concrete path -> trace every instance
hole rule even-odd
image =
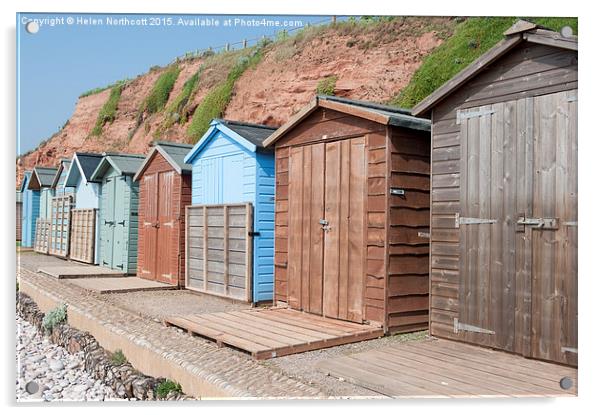
[[[52,277],[59,279],[93,278],[114,277],[124,277],[125,274],[121,271],[99,266],[85,265],[81,265],[73,262],[65,261],[65,265],[51,265],[39,267],[37,271]]]

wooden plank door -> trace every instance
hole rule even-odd
[[[490,105],[458,111],[458,121],[461,126],[460,211],[456,218],[456,225],[460,230],[460,265],[459,317],[454,321],[454,331],[468,341],[513,352],[515,331],[516,281],[516,231],[517,157],[521,152],[517,152],[518,124],[517,101],[512,102]]]
[[[116,177],[109,177],[106,178],[102,188],[103,194],[102,198],[104,203],[103,208],[101,228],[101,234],[103,238],[102,243],[102,252],[101,265],[113,268],[113,252],[114,230],[115,217]]]
[[[290,154],[289,191],[289,230],[288,303],[293,308],[329,317],[359,322],[363,322],[363,301],[365,220],[365,150],[364,137],[292,148]]]
[[[532,251],[530,356],[577,366],[577,139],[577,89],[533,98],[534,123],[533,128],[533,171],[532,218],[552,218],[556,223],[527,226],[531,231],[531,247]]]
[[[157,252],[155,257],[156,263],[155,270],[156,268],[155,279],[169,284],[177,284],[177,267],[177,263],[172,260],[174,257],[174,249],[178,247],[172,240],[178,224],[174,215],[172,207],[174,204],[174,171],[158,172],[158,188],[157,201],[158,205],[157,214],[157,221],[158,225],[157,234]]]
[[[458,111],[458,121],[461,125],[460,212],[455,221],[460,230],[460,265],[459,316],[454,323],[454,331],[467,341],[547,360],[576,364],[577,320],[577,156],[576,90],[484,106]]]
[[[326,143],[325,184],[325,202],[324,217],[327,223],[324,233],[324,265],[323,316],[363,323],[364,249],[365,216],[366,182],[366,167],[364,137]]]
[[[158,222],[157,207],[158,201],[157,174],[152,174],[144,175],[142,183],[143,188],[142,192],[145,196],[142,202],[142,235],[140,235],[143,245],[143,254],[139,259],[141,262],[141,277],[154,280],[156,279],[157,252],[157,238]]]
[[[115,196],[114,199],[114,212],[113,239],[112,268],[118,269],[127,272],[128,268],[128,261],[129,249],[128,245],[129,227],[129,206],[130,202],[129,197],[130,194],[127,188],[127,176],[119,176],[115,178],[114,187]]]
[[[323,311],[324,232],[320,224],[320,220],[324,219],[324,185],[325,163],[325,144],[320,143],[312,145],[292,148],[290,152],[289,187],[289,223],[288,272],[288,304],[292,308],[322,315]]]

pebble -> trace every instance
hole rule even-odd
[[[17,333],[16,360],[17,364],[16,397],[17,401],[52,401],[59,400],[82,401],[98,401],[118,399],[118,395],[109,387],[100,381],[93,378],[83,370],[82,352],[74,355],[68,353],[65,349],[50,342],[38,332],[36,328],[17,315],[16,319]],[[27,393],[26,386],[29,381],[36,381],[39,390],[33,394]]]

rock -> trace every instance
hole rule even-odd
[[[55,371],[59,371],[63,369],[64,369],[64,365],[60,360],[56,360],[52,359],[53,360],[48,360],[48,365],[51,370]]]

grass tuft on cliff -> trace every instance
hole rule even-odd
[[[188,103],[196,91],[200,80],[200,75],[203,69],[202,65],[191,77],[187,79],[178,95],[166,109],[166,118],[165,127],[167,128],[177,121],[183,123],[186,121],[184,112]]]
[[[211,89],[205,96],[203,100],[196,108],[187,130],[187,135],[193,143],[199,140],[209,127],[212,119],[222,116],[231,98],[234,86],[236,82],[247,69],[254,68],[261,60],[263,55],[261,48],[255,50],[249,55],[245,56],[241,56],[229,72],[227,78]]]
[[[504,37],[503,32],[515,23],[518,17],[476,17],[467,19],[456,27],[454,34],[425,58],[421,66],[414,74],[409,83],[390,103],[403,108],[411,108],[433,92],[497,43]],[[558,32],[563,26],[570,26],[577,35],[578,23],[577,18],[565,18],[559,17],[544,18],[538,17],[530,18],[522,18]]]
[[[151,114],[158,112],[164,109],[166,103],[178,77],[180,70],[179,65],[171,65],[158,77],[151,91],[144,101],[140,110],[140,112],[144,112]]]
[[[105,124],[113,122],[115,118],[118,105],[125,83],[123,82],[112,87],[109,97],[100,110],[95,124],[90,134],[93,136],[100,136],[103,128]]]

